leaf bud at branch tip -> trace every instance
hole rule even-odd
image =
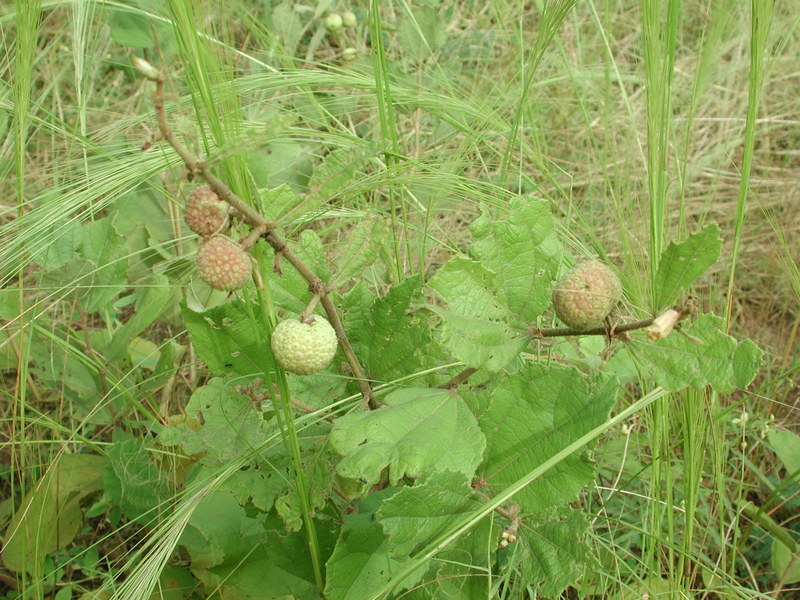
[[[130,59],[137,71],[146,78],[153,81],[158,81],[163,80],[163,73],[143,58],[135,56]]]

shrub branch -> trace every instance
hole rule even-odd
[[[153,100],[159,131],[160,139],[166,141],[180,157],[188,171],[202,178],[217,195],[231,206],[252,229],[253,234],[261,237],[274,249],[276,256],[280,255],[295,268],[308,283],[311,291],[320,295],[320,300],[329,322],[336,332],[337,339],[363,397],[370,408],[375,408],[379,405],[370,386],[366,375],[350,343],[335,307],[328,295],[329,288],[288,245],[276,230],[278,224],[267,220],[256,210],[235,194],[226,183],[213,174],[207,164],[193,155],[191,151],[179,140],[169,125],[164,105],[164,86],[166,79],[165,74],[148,63],[135,57],[134,64],[141,74],[156,84]],[[252,245],[255,240],[248,236],[245,241],[245,245]]]

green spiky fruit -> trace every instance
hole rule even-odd
[[[557,316],[566,325],[575,329],[584,330],[600,326],[622,297],[622,288],[618,277],[608,266],[596,260],[590,260],[578,264],[571,269],[557,282],[552,294],[552,303]]]
[[[330,31],[337,31],[343,27],[343,20],[342,16],[336,13],[332,13],[327,16],[324,21],[325,27]]]
[[[191,230],[201,236],[208,237],[220,231],[225,224],[228,212],[228,204],[222,200],[209,186],[203,186],[193,190],[187,199],[184,211],[184,219]]]
[[[276,361],[287,371],[301,375],[307,375],[320,371],[329,365],[335,354],[337,345],[337,337],[335,331],[328,321],[317,316],[311,324],[295,319],[291,319],[280,322],[272,333],[271,348]]]
[[[357,18],[355,14],[351,11],[345,11],[342,15],[342,19],[344,27],[354,27],[357,23]]]
[[[228,238],[221,236],[215,236],[201,243],[197,253],[197,266],[199,276],[213,288],[228,291],[232,291],[242,288],[249,281],[251,274],[251,263],[249,254],[236,243]]]

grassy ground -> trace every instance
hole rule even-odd
[[[798,580],[775,574],[774,535],[798,538],[798,480],[769,431],[797,431],[800,217],[796,183],[800,172],[800,31],[800,1],[654,0],[380,2],[379,15],[362,0],[329,8],[355,11],[359,24],[327,33],[311,2],[132,2],[125,10],[88,2],[20,2],[0,8],[0,137],[0,302],[3,402],[0,408],[0,522],[4,528],[57,453],[106,447],[114,424],[138,433],[148,421],[176,414],[206,374],[186,347],[172,371],[146,359],[154,349],[185,340],[173,292],[132,335],[140,362],[117,362],[95,351],[146,305],[154,270],[171,281],[190,279],[191,239],[181,233],[179,205],[187,184],[177,159],[152,143],[155,129],[147,84],[135,75],[128,58],[144,45],[149,61],[169,70],[168,109],[176,127],[242,197],[285,182],[302,190],[312,167],[332,148],[369,153],[368,140],[381,146],[369,169],[343,186],[315,226],[334,249],[371,206],[386,209],[396,235],[384,250],[385,282],[435,270],[452,249],[464,248],[466,229],[483,204],[495,204],[520,191],[547,198],[575,252],[601,255],[619,267],[624,279],[626,315],[647,316],[655,259],[668,244],[715,221],[723,230],[723,257],[694,289],[700,307],[723,316],[730,333],[755,340],[766,352],[764,369],[750,391],[729,396],[693,391],[666,397],[606,441],[599,455],[600,477],[585,499],[597,556],[571,597],[796,597]],[[137,539],[131,529],[117,530],[100,503],[46,573],[27,575],[0,567],[0,586],[42,597],[67,588],[76,596],[99,581],[90,553],[101,551],[100,563],[125,557]],[[78,245],[74,228],[114,214],[116,234],[100,229]],[[524,597],[527,592],[508,584],[504,598]]]

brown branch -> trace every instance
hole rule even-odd
[[[601,326],[587,330],[583,330],[565,327],[563,328],[531,328],[529,332],[532,338],[537,339],[541,338],[556,337],[582,336],[599,335],[613,337],[618,334],[647,327],[653,323],[654,318],[646,319],[620,325],[615,325],[611,327]]]
[[[449,389],[454,388],[466,382],[478,369],[470,367],[463,370],[455,376],[446,382],[436,387],[443,389]]]
[[[277,223],[268,221],[257,211],[240,198],[220,179],[213,174],[206,163],[196,158],[181,142],[170,128],[164,106],[164,91],[165,75],[144,61],[139,60],[135,65],[144,76],[156,83],[156,90],[153,97],[154,106],[161,138],[169,144],[182,159],[187,170],[201,177],[217,195],[235,209],[249,225],[263,237],[276,253],[282,255],[300,274],[309,284],[310,289],[315,293],[320,293],[322,303],[329,321],[336,332],[339,344],[346,358],[362,394],[370,408],[377,408],[379,405],[369,384],[368,379],[348,339],[344,328],[333,303],[329,298],[327,285],[311,270],[276,231]]]

